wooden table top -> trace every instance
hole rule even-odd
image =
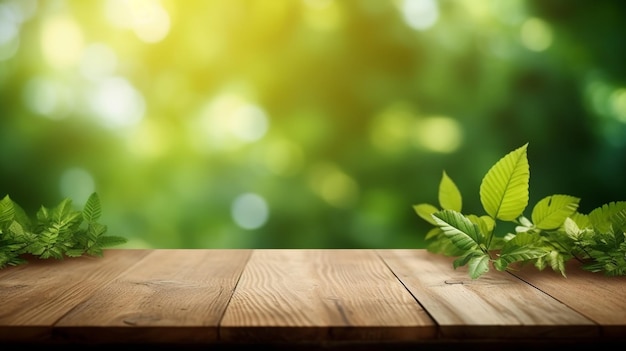
[[[481,343],[521,345],[527,342],[569,343],[626,342],[626,277],[609,277],[581,270],[574,261],[566,268],[567,278],[548,270],[539,272],[531,265],[513,273],[493,270],[476,280],[470,279],[465,268],[452,269],[452,259],[420,249],[265,249],[243,250],[236,249],[144,250],[117,249],[105,251],[104,257],[83,257],[60,260],[31,260],[28,264],[0,269],[0,344],[64,343],[69,344],[113,344],[140,343],[166,345],[238,345],[249,344],[338,346],[343,345],[440,345]]]

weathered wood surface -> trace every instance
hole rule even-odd
[[[435,324],[422,308],[382,262],[375,252],[367,250],[258,250],[253,253],[221,322],[221,335],[225,341],[235,341],[243,339],[266,342],[276,341],[369,339],[384,340],[416,340],[434,337],[436,333]]]
[[[493,271],[476,280],[471,280],[463,267],[453,270],[452,259],[420,250],[294,250],[280,249],[234,250],[128,250],[107,250],[103,258],[84,257],[60,260],[31,260],[28,264],[0,269],[0,344],[53,343],[126,343],[224,345],[245,343],[329,345],[356,342],[360,345],[383,343],[400,343],[404,345],[485,342],[524,344],[529,341],[566,341],[572,343],[592,343],[608,340],[626,342],[626,277],[609,277],[584,271],[575,265],[568,266],[566,278],[552,272],[527,267],[510,273]]]

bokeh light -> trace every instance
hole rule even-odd
[[[553,39],[552,31],[548,25],[540,19],[536,18],[528,18],[522,25],[520,34],[522,42],[527,48],[533,51],[543,51],[547,49],[551,46]]]
[[[79,25],[68,15],[56,15],[46,19],[42,26],[41,33],[41,49],[47,62],[51,67],[59,69],[68,68],[77,64],[81,57],[84,44],[83,34]]]
[[[236,197],[232,204],[231,211],[233,219],[238,226],[245,229],[256,229],[264,225],[268,218],[269,214],[269,209],[267,203],[260,195],[252,193],[245,193]]]
[[[68,197],[79,207],[94,190],[101,196],[104,221],[112,234],[128,237],[128,248],[402,248],[423,247],[429,226],[413,212],[413,203],[435,202],[442,169],[459,185],[467,213],[482,214],[477,188],[488,167],[512,149],[529,142],[531,203],[555,192],[580,197],[582,212],[626,197],[626,53],[623,42],[625,2],[616,0],[589,1],[579,0],[139,0],[0,0],[0,197],[7,193],[30,213]]]

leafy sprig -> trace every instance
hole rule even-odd
[[[521,265],[532,264],[540,271],[548,267],[566,276],[565,267],[567,261],[575,259],[583,263],[582,268],[594,272],[602,272],[608,276],[626,275],[626,201],[610,202],[585,214],[578,212],[580,198],[561,194],[546,196],[533,206],[529,218],[523,215],[529,203],[529,186],[530,174],[526,143],[503,157],[491,167],[482,180],[479,191],[480,200],[486,215],[462,214],[462,195],[451,178],[443,171],[438,194],[439,207],[424,202],[413,206],[415,213],[434,227],[426,234],[428,251],[455,257],[453,269],[467,265],[469,274],[472,279],[478,278],[493,268],[500,271],[509,270]],[[501,232],[499,225],[513,224],[514,230]]]
[[[65,257],[76,257],[84,255],[97,256],[103,256],[103,248],[124,244],[127,240],[122,237],[105,235],[108,227],[98,222],[101,215],[101,204],[98,194],[94,192],[89,197],[82,211],[74,210],[70,199],[64,199],[57,206],[50,208],[43,206],[38,210],[34,218],[30,218],[20,206],[7,195],[0,202],[0,269],[10,265],[18,265],[26,263],[25,255],[29,254],[44,259],[52,258],[61,259]]]

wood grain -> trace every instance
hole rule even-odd
[[[595,273],[583,270],[581,264],[574,260],[570,260],[565,267],[566,277],[549,269],[538,271],[534,266],[527,266],[520,270],[511,273],[532,285],[602,326],[602,335],[608,337],[622,337],[626,335],[626,276],[619,276],[613,277],[605,276],[601,273]]]
[[[0,339],[5,340],[26,340],[33,341],[50,339],[52,326],[65,314],[111,280],[129,268],[138,260],[148,253],[144,251],[110,250],[105,252],[104,257],[94,257],[86,256],[75,258],[68,258],[61,260],[46,260],[34,259],[21,266],[4,268],[0,273],[0,324],[6,328],[0,328]]]
[[[598,336],[600,330],[595,323],[569,307],[507,273],[493,270],[475,280],[470,279],[465,266],[454,270],[452,266],[452,259],[422,250],[378,250],[379,254],[424,307],[440,327],[441,337],[451,338],[577,338]]]
[[[252,252],[248,250],[153,250],[145,258],[91,297],[79,304],[56,324],[56,329],[61,337],[73,340],[86,340],[103,343],[121,340],[128,342],[147,341],[169,343],[199,343],[218,340],[218,324],[235,288],[241,272]]]
[[[453,270],[452,259],[420,249],[354,250],[297,249],[215,250],[121,250],[106,250],[104,257],[84,257],[61,260],[29,260],[28,264],[0,269],[0,344],[14,346],[36,344],[89,346],[103,344],[178,348],[188,346],[217,348],[243,344],[271,346],[275,348],[309,350],[370,350],[401,347],[406,350],[422,347],[441,350],[458,347],[480,350],[516,347],[553,349],[562,346],[597,347],[626,342],[626,277],[609,277],[585,271],[571,261],[567,267],[567,279],[548,270],[538,271],[531,266],[512,272],[492,271],[476,280],[469,279],[466,267]]]
[[[225,341],[243,340],[265,342],[347,340],[416,340],[434,337],[436,328],[431,319],[376,255],[370,250],[267,250],[255,250],[242,276],[221,323],[221,338]]]

